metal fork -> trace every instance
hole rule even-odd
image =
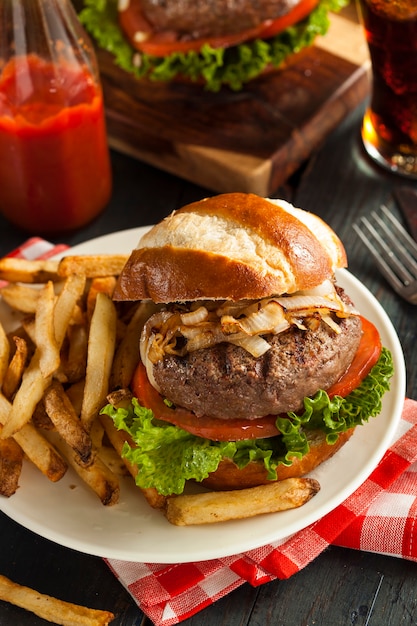
[[[372,210],[371,215],[372,220],[365,217],[360,217],[360,224],[353,224],[353,228],[372,255],[379,270],[398,295],[413,304],[417,304],[417,244],[393,215],[386,206],[382,205],[380,214]]]

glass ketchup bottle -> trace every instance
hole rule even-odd
[[[96,217],[104,208],[111,194],[111,170],[105,124],[103,98],[94,50],[69,0],[0,0],[0,212],[11,222],[29,232],[37,234],[58,234],[78,229]]]

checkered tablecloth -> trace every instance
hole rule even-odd
[[[417,402],[407,398],[394,441],[373,473],[359,489],[334,510],[315,523],[285,540],[230,557],[201,562],[178,564],[131,563],[108,559],[108,565],[137,602],[139,606],[157,626],[171,626],[182,621],[208,606],[246,582],[256,586],[277,579],[285,579],[299,571],[307,565],[331,544],[394,556],[417,561]]]
[[[402,415],[392,444],[375,470],[362,486],[334,510],[312,525],[284,540],[241,554],[225,558],[193,563],[171,564],[133,563],[115,560],[105,560],[122,585],[130,592],[142,611],[158,626],[171,626],[188,618],[245,583],[257,586],[275,579],[285,579],[300,571],[331,544],[417,561],[417,401],[406,398]],[[12,254],[29,258],[50,256],[66,248],[55,246],[34,237]]]
[[[32,237],[24,242],[22,245],[7,254],[8,257],[23,258],[28,260],[43,259],[50,258],[68,249],[67,244],[55,244],[38,237]]]

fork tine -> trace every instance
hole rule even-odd
[[[381,210],[388,219],[396,229],[398,234],[399,234],[410,251],[417,259],[417,243],[410,235],[407,231],[387,207],[386,205],[381,205]]]
[[[403,288],[403,284],[392,270],[391,268],[375,247],[357,224],[353,224],[354,230],[371,253],[380,272],[398,293]],[[366,218],[361,218],[361,221],[371,234],[372,236],[375,230]],[[379,239],[379,234],[377,232],[378,237]]]
[[[396,231],[390,229],[387,225],[376,212],[370,213],[383,233],[383,237],[373,228],[373,233],[379,244],[389,258],[392,268],[403,281],[407,284],[413,281],[417,276],[417,264],[406,248],[399,241]]]
[[[393,227],[393,234],[395,234],[395,245],[407,268],[412,274],[413,272],[415,278],[417,278],[417,243],[409,234],[395,217],[388,209],[385,205],[381,205],[381,210]],[[378,216],[378,220],[382,227],[386,233],[390,232],[387,224]],[[402,246],[398,246],[398,241],[401,241]]]
[[[353,224],[354,229],[373,257],[379,271],[391,285],[398,294],[412,304],[417,304],[417,244],[409,235],[395,217],[391,213],[386,206],[381,205],[381,215],[375,211],[371,212],[370,219],[364,216],[360,218],[360,224]]]

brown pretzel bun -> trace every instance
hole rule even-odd
[[[331,228],[316,215],[297,208],[282,200],[265,199],[253,194],[227,193],[208,198],[188,205],[170,215],[144,235],[130,257],[119,279],[114,296],[114,300],[140,300],[149,299],[156,303],[162,303],[211,299],[227,299],[236,301],[244,299],[259,299],[270,295],[289,294],[316,286],[334,275],[334,269],[347,266],[346,254],[343,245]]]
[[[351,437],[355,429],[355,427],[339,435],[337,441],[333,444],[327,444],[326,435],[321,431],[306,431],[310,449],[309,452],[300,459],[294,457],[291,466],[279,465],[277,469],[277,480],[283,480],[289,478],[302,476],[309,473],[340,450]],[[209,475],[203,482],[204,486],[214,490],[228,490],[248,488],[263,484],[267,484],[271,481],[267,477],[267,472],[262,462],[251,462],[245,468],[239,469],[231,460],[225,459],[220,462],[217,470]]]

